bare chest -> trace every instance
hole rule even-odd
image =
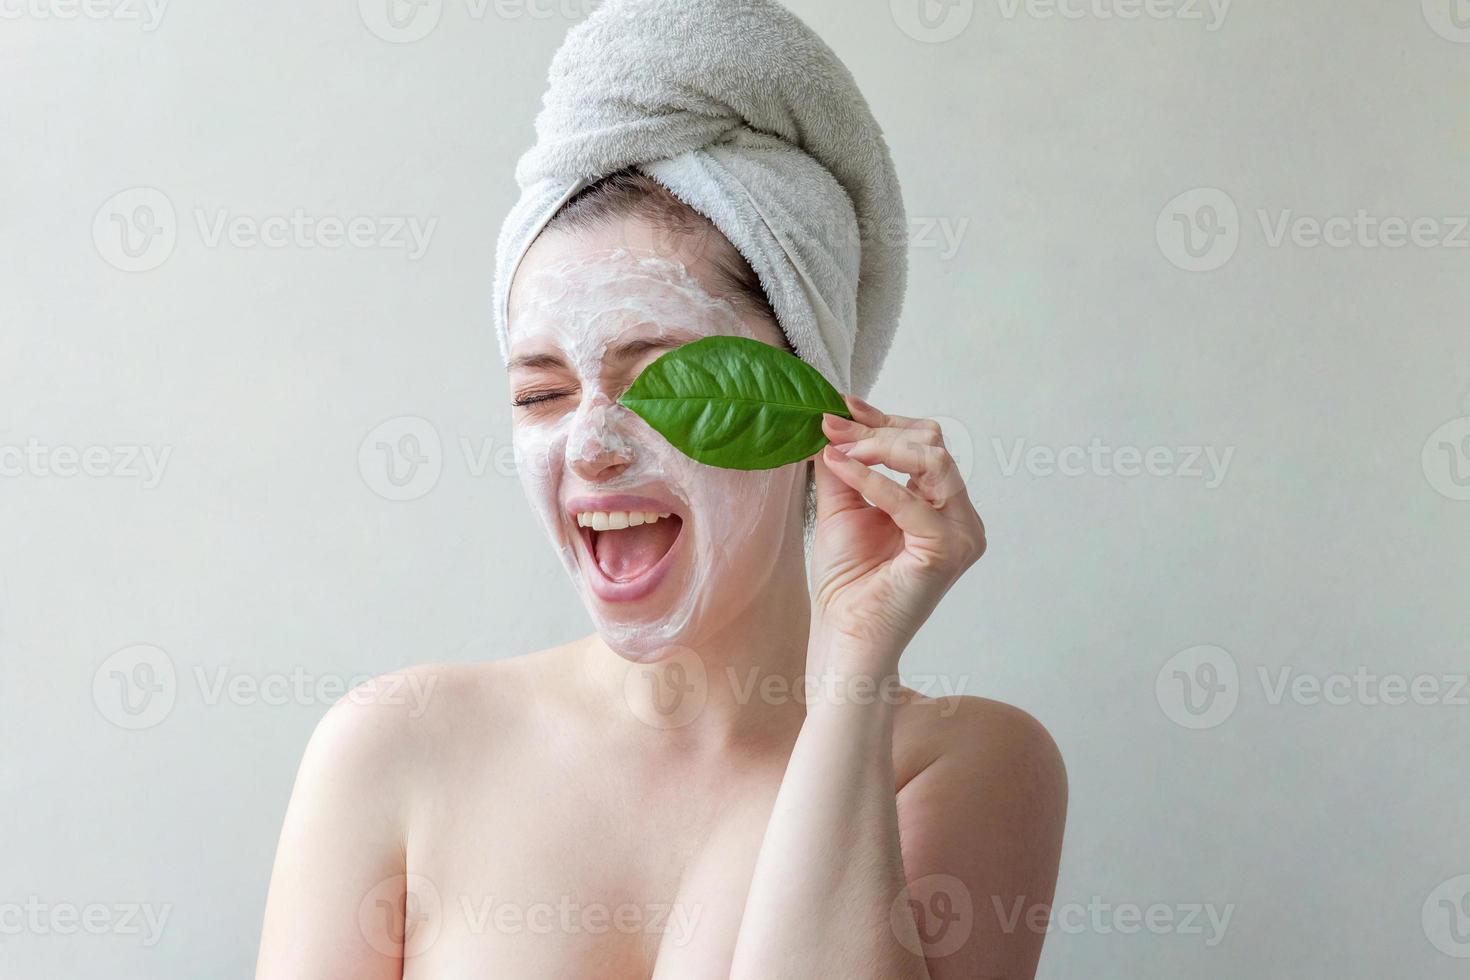
[[[465,779],[415,810],[408,846],[409,896],[404,908],[405,979],[510,976],[521,978],[595,976],[609,980],[679,977],[685,980],[726,975],[756,857],[779,783],[780,771],[713,780],[576,769],[532,766],[503,768],[494,779]]]

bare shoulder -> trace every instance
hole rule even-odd
[[[386,976],[383,952],[397,943],[391,932],[372,939],[357,912],[372,895],[390,896],[409,866],[409,844],[421,801],[437,799],[487,756],[486,748],[506,744],[499,732],[516,730],[516,712],[525,717],[530,672],[523,662],[504,661],[485,664],[428,664],[383,674],[354,687],[331,707],[317,725],[301,761],[283,823],[267,906],[257,976]]]
[[[927,697],[914,693],[895,710],[895,759],[901,787],[915,783],[924,773],[936,767],[947,775],[966,774],[966,781],[977,787],[984,786],[991,800],[1000,792],[1064,814],[1068,795],[1065,763],[1054,739],[1042,723],[1026,711],[1004,702],[973,696]]]
[[[302,767],[326,765],[335,771],[369,770],[382,786],[418,774],[431,775],[438,761],[452,761],[461,751],[483,750],[517,731],[534,706],[534,700],[546,684],[541,680],[563,647],[501,660],[476,663],[437,663],[412,666],[373,677],[351,689],[326,712],[312,736]]]
[[[907,696],[897,707],[895,718],[895,737],[919,754],[976,751],[994,752],[1005,750],[1042,765],[1061,765],[1060,751],[1050,733],[1038,719],[1019,707],[992,699],[965,695],[930,697],[905,689]]]
[[[1046,727],[1028,713],[1008,704],[978,697],[914,698],[896,708],[895,753],[901,784],[897,799],[901,847],[906,876],[921,896],[936,890],[974,910],[971,931],[964,937],[966,976],[1034,977],[1046,931],[1014,928],[1014,920],[995,912],[1049,906],[1055,891],[1063,841],[1067,802],[1067,777],[1061,754]]]

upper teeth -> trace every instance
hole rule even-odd
[[[659,512],[617,511],[611,512],[590,511],[576,513],[578,527],[588,527],[599,531],[619,529],[653,523],[659,519],[671,516],[669,512]]]

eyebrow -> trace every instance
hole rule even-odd
[[[653,350],[669,350],[683,345],[697,338],[681,331],[672,335],[653,338],[642,338],[615,345],[608,351],[608,356],[617,360],[633,359]]]
[[[507,366],[511,369],[520,368],[536,369],[541,368],[556,368],[565,366],[565,361],[557,354],[553,352],[538,352],[517,356],[510,359]]]
[[[627,360],[636,358],[650,351],[673,349],[699,338],[680,330],[670,335],[653,338],[642,338],[615,344],[609,348],[604,359]],[[507,364],[510,369],[552,369],[566,367],[566,361],[558,352],[542,351],[512,357]]]

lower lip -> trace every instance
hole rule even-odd
[[[607,602],[631,602],[643,599],[652,594],[667,576],[684,537],[683,526],[668,550],[655,564],[635,578],[624,582],[613,581],[602,570],[596,559],[591,546],[590,535],[579,528],[578,533],[587,569],[586,577],[593,593],[601,600]]]

